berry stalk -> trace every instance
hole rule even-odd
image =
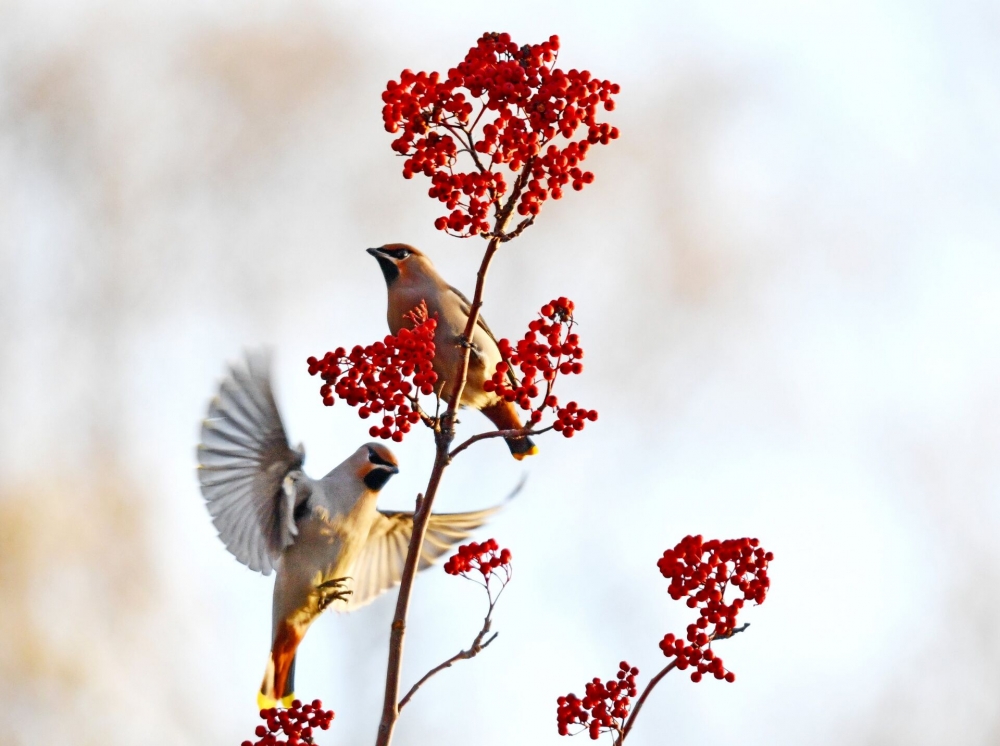
[[[436,453],[434,463],[426,491],[418,501],[414,516],[414,525],[401,579],[390,635],[390,642],[382,716],[379,725],[376,746],[389,746],[399,714],[400,677],[405,630],[411,592],[432,508],[444,472],[450,462],[450,451],[454,436],[455,415],[466,384],[472,347],[469,343],[478,322],[489,266],[505,236],[504,232],[526,179],[526,169],[517,179],[513,190],[499,215],[478,272],[475,292],[471,303],[468,321],[463,333],[463,345],[448,407],[435,428]]]

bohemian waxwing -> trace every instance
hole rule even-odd
[[[386,282],[388,299],[387,321],[392,334],[397,334],[404,325],[404,315],[424,301],[431,316],[437,315],[434,369],[438,376],[437,393],[448,402],[461,357],[461,339],[468,321],[471,304],[462,293],[442,279],[427,256],[412,246],[397,243],[367,250],[378,262]],[[501,358],[496,338],[481,315],[473,335],[467,380],[460,405],[480,410],[499,430],[518,429],[523,426],[515,406],[495,393],[483,391],[483,383],[492,377]],[[511,454],[518,460],[537,453],[537,447],[529,437],[505,439]]]
[[[266,575],[277,570],[273,596],[272,645],[258,700],[260,708],[273,707],[278,699],[288,707],[292,700],[296,650],[311,623],[334,601],[344,601],[343,610],[352,611],[365,605],[400,581],[412,530],[413,513],[381,511],[376,508],[378,493],[399,468],[392,452],[380,443],[365,444],[321,479],[315,480],[303,473],[304,447],[290,448],[271,388],[267,356],[248,355],[245,365],[233,366],[209,407],[197,452],[201,490],[221,540],[239,561]],[[452,545],[466,538],[499,508],[474,512],[431,515],[419,567],[426,568]]]

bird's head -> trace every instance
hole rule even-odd
[[[370,491],[379,492],[394,474],[399,472],[398,463],[392,451],[380,443],[370,443],[359,448],[354,457],[356,464],[356,474]]]
[[[425,274],[434,274],[433,266],[428,258],[421,251],[410,245],[399,243],[392,243],[376,248],[370,248],[366,251],[377,260],[384,276],[387,286],[394,284],[400,277],[407,278],[413,278]]]

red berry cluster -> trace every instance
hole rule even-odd
[[[396,336],[388,335],[381,341],[364,347],[356,346],[348,353],[342,346],[320,359],[310,356],[307,361],[310,375],[320,374],[324,381],[320,393],[326,406],[334,406],[334,394],[353,407],[359,407],[358,413],[362,420],[385,411],[381,425],[372,425],[369,435],[398,442],[421,419],[416,407],[417,394],[430,395],[438,376],[432,369],[435,352],[434,337],[437,319],[427,317],[426,304],[408,313],[413,329],[402,328]]]
[[[552,428],[569,438],[584,427],[587,421],[597,421],[598,411],[582,408],[573,400],[560,408],[558,400],[551,392],[558,374],[578,374],[582,372],[584,351],[579,344],[579,337],[574,332],[573,301],[561,296],[540,308],[540,318],[529,323],[529,330],[514,348],[507,339],[499,339],[498,346],[504,360],[499,364],[492,378],[484,382],[483,389],[488,392],[495,392],[509,402],[513,402],[525,410],[531,410],[529,421],[532,426],[539,424],[546,408],[553,410],[557,416]],[[515,382],[509,374],[511,367],[516,367],[521,373],[520,381]]]
[[[557,721],[559,735],[570,735],[569,726],[579,723],[587,726],[591,738],[597,741],[603,729],[620,732],[629,713],[630,700],[637,695],[635,677],[639,672],[638,668],[632,667],[626,661],[622,661],[617,672],[617,680],[604,683],[598,677],[585,685],[585,695],[582,700],[571,694],[557,698]]]
[[[290,709],[274,708],[261,710],[259,714],[266,724],[256,726],[255,735],[260,739],[256,741],[244,740],[240,746],[298,746],[302,744],[314,744],[313,731],[316,728],[327,730],[335,716],[333,710],[323,710],[321,701],[317,699],[310,704],[303,705],[300,700],[294,700]]]
[[[722,658],[717,656],[710,647],[701,648],[699,644],[688,644],[669,632],[658,645],[667,658],[676,658],[676,667],[683,671],[690,667],[695,669],[691,674],[691,680],[696,683],[701,681],[704,674],[708,673],[720,680],[724,679],[731,684],[735,681],[735,674],[725,669]]]
[[[703,630],[714,624],[713,636],[727,637],[735,627],[736,618],[745,601],[763,602],[769,587],[767,568],[774,555],[759,548],[759,540],[750,538],[705,541],[699,536],[686,536],[672,549],[666,550],[657,563],[662,575],[671,581],[668,591],[674,601],[686,597],[688,608],[700,608],[700,618],[695,627]],[[726,605],[724,595],[728,586],[736,587],[744,594]]]
[[[675,601],[687,597],[687,607],[700,609],[698,621],[688,626],[686,641],[668,633],[659,645],[666,657],[676,657],[678,669],[684,670],[690,666],[696,669],[690,676],[694,682],[700,681],[704,673],[712,673],[715,678],[733,682],[736,675],[726,671],[720,658],[708,647],[713,639],[731,636],[736,626],[737,615],[747,600],[760,605],[765,600],[769,585],[767,568],[774,555],[761,549],[756,538],[705,541],[699,536],[686,536],[672,549],[666,551],[657,563],[662,575],[671,581],[668,592]],[[743,594],[726,604],[725,594],[729,587],[737,588]]]
[[[510,571],[511,553],[509,549],[500,549],[495,539],[491,538],[481,543],[473,542],[469,544],[460,546],[457,553],[452,556],[444,565],[445,572],[452,575],[462,575],[468,577],[469,572],[480,572],[487,586],[492,576],[501,577],[501,582],[505,584],[510,578]],[[504,572],[503,576],[498,575],[500,570]]]
[[[522,215],[537,215],[546,198],[560,199],[566,183],[578,190],[594,180],[593,174],[579,169],[592,144],[606,144],[619,136],[618,128],[596,121],[599,107],[611,112],[619,85],[593,77],[588,70],[564,70],[554,67],[560,44],[557,35],[539,44],[517,46],[506,33],[485,33],[460,63],[443,78],[439,73],[402,71],[399,81],[390,80],[382,95],[385,130],[398,136],[392,143],[393,150],[406,158],[402,174],[408,179],[421,172],[432,180],[429,196],[445,204],[450,213],[435,220],[435,227],[464,237],[489,232],[488,209],[500,210],[500,200],[509,188],[499,168],[504,163],[515,173],[526,167],[517,211]],[[456,171],[458,153],[468,151],[476,167],[470,172]],[[558,134],[570,142],[562,148],[550,143]],[[586,137],[575,141],[571,139],[582,125],[587,131]]]

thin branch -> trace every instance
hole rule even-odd
[[[453,387],[448,408],[444,416],[446,430],[452,431],[454,417],[461,400],[467,380],[469,363],[471,355],[471,341],[478,322],[483,301],[483,296],[486,276],[493,257],[499,248],[501,241],[499,237],[504,234],[517,200],[529,179],[531,166],[534,161],[533,157],[527,160],[501,213],[497,216],[492,237],[489,242],[477,275],[477,281],[467,323],[462,336],[463,341],[457,378]]]
[[[460,453],[475,443],[483,440],[501,437],[506,438],[518,438],[541,434],[553,430],[551,425],[538,431],[522,428],[499,430],[482,433],[472,436],[454,449],[449,454],[449,460],[453,458]]]
[[[548,401],[554,386],[555,382],[559,375],[559,369],[562,362],[562,354],[561,350],[554,366],[554,374],[551,378],[547,379],[544,401]],[[571,315],[567,324],[567,338],[572,332],[575,325],[575,321]]]
[[[479,113],[476,118],[468,129],[470,135],[473,133],[481,118],[487,109],[487,105],[481,101],[481,107]]]
[[[483,300],[485,281],[490,264],[500,245],[500,240],[494,237],[490,239],[477,274],[477,282],[465,330],[462,336],[466,343],[462,346],[458,368],[448,405],[435,430],[436,453],[434,463],[423,499],[414,512],[413,528],[401,578],[391,630],[383,708],[375,746],[389,746],[399,713],[398,703],[403,646],[409,602],[430,515],[443,474],[448,465],[450,446],[454,438],[455,416],[466,384],[472,346],[468,343],[475,330]],[[519,175],[509,198],[496,218],[494,233],[503,234],[509,221],[517,200],[528,181],[533,158],[525,162],[525,170]]]
[[[432,417],[426,413],[420,405],[419,400],[414,396],[409,396],[408,398],[412,411],[416,412],[420,417],[423,423],[429,428],[433,430],[436,428],[437,421],[436,416]]]
[[[531,226],[534,222],[536,216],[532,215],[520,222],[513,232],[503,236],[501,240],[505,242],[513,239],[520,235],[526,228]]]
[[[466,146],[459,151],[463,150],[469,153],[473,160],[475,165],[480,172],[486,171],[479,159],[478,153],[475,149],[471,131],[465,129],[465,127],[459,124],[452,125],[442,121],[443,126],[462,140],[458,132],[463,133],[465,137],[463,142]]]
[[[614,741],[615,746],[621,746],[633,726],[634,721],[641,709],[645,701],[653,689],[663,677],[677,666],[678,659],[675,659],[650,680],[637,701],[625,725],[620,737]],[[713,635],[710,641],[728,639],[737,634],[746,630],[750,624],[745,624],[740,627],[735,628],[727,635],[717,637]]]
[[[495,633],[483,643],[483,638],[490,632],[492,608],[492,604],[490,610],[486,617],[482,628],[467,650],[463,650],[430,670],[414,684],[403,698],[399,701],[398,710],[402,709],[422,685],[433,676],[443,670],[451,667],[455,662],[473,658],[492,643],[499,634]]]
[[[521,193],[530,180],[533,166],[536,157],[531,155],[522,165],[521,170],[515,180],[513,189],[502,211],[498,211],[496,222],[492,234],[491,242],[497,238],[505,235],[506,228]]]
[[[621,737],[615,740],[615,746],[620,746],[631,729],[635,719],[652,690],[659,682],[663,677],[677,666],[677,660],[676,658],[653,677],[644,689],[624,726]]]

